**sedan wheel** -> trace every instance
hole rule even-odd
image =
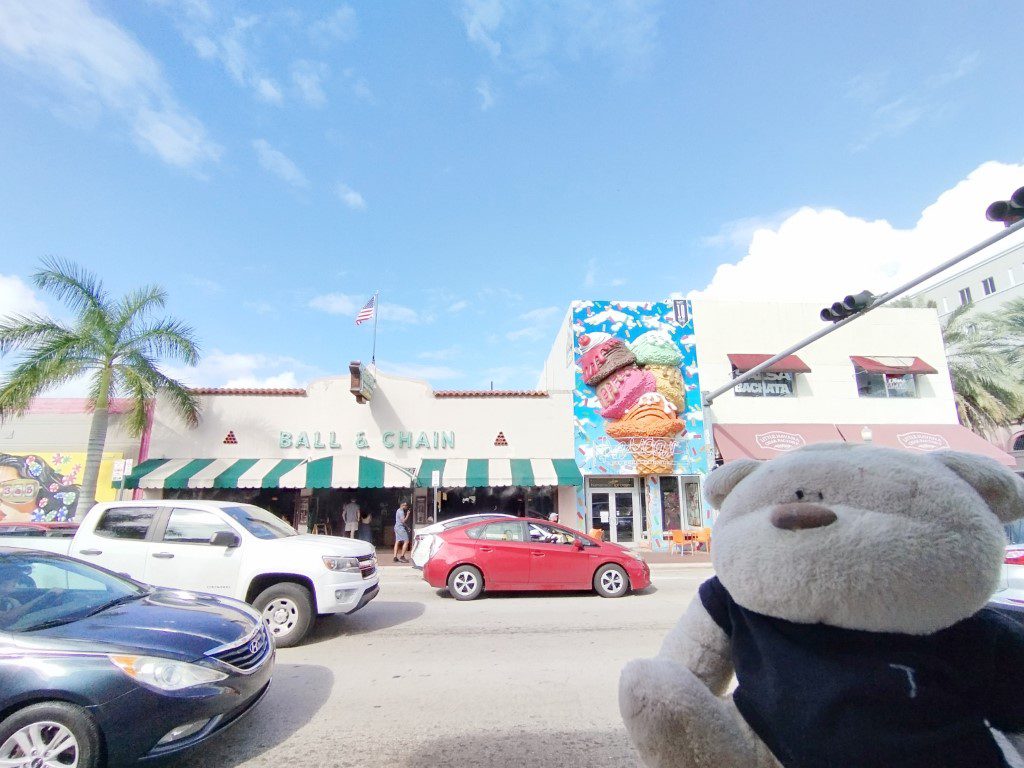
[[[595,574],[593,581],[593,585],[598,594],[604,597],[620,597],[628,591],[629,585],[628,576],[620,566],[610,564],[601,567]]]
[[[63,703],[33,705],[12,715],[0,724],[0,766],[15,768],[94,768],[98,765],[99,741],[96,726],[88,715],[78,707]]]
[[[450,594],[457,600],[465,601],[472,600],[479,596],[483,588],[483,578],[479,570],[472,566],[463,565],[453,570],[449,576],[447,584]]]

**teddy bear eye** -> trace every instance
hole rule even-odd
[[[798,489],[795,493],[797,500],[801,500],[805,497],[805,493],[802,489]]]
[[[824,499],[823,493],[819,491],[817,494],[817,495],[820,501]]]

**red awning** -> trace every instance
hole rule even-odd
[[[913,374],[936,374],[938,370],[917,357],[901,357],[881,356],[875,357],[851,356],[851,361],[857,366],[870,373],[877,373],[898,375]]]
[[[878,445],[904,449],[919,452],[929,452],[937,450],[954,450],[984,455],[994,459],[1007,466],[1016,467],[1015,458],[959,424],[924,425],[902,424],[859,424],[855,425],[837,425],[839,432],[846,441],[859,443],[864,442],[862,433],[866,425],[870,432],[871,443]]]
[[[767,354],[727,354],[728,359],[737,372],[742,373],[750,370],[774,356]],[[789,355],[778,361],[765,370],[769,372],[782,372],[807,373],[812,371],[802,359],[795,355]]]
[[[843,442],[842,436],[834,424],[713,424],[713,433],[715,445],[725,461],[735,460],[739,458],[770,459],[809,444],[827,442]]]

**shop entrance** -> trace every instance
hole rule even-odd
[[[639,538],[642,521],[637,486],[635,478],[589,478],[587,496],[591,530],[601,530],[605,540],[625,544],[633,543]]]

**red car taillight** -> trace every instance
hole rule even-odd
[[[1019,565],[1024,565],[1024,550],[1006,550],[1004,564]]]

